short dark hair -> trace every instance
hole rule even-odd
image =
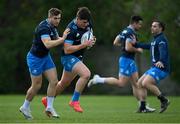
[[[165,29],[165,23],[157,19],[154,19],[153,22],[158,22],[159,27],[163,28],[162,29],[163,32]]]
[[[48,17],[55,16],[60,15],[58,14],[62,14],[62,11],[57,8],[53,8],[49,9],[48,13]]]
[[[140,21],[143,21],[142,17],[138,15],[133,15],[132,17],[131,15],[130,24],[137,23]]]
[[[89,9],[86,7],[82,7],[78,8],[78,10],[76,16],[77,17],[84,20],[88,20],[89,21],[91,17],[91,13]]]

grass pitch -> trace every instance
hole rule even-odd
[[[21,95],[0,95],[0,123],[179,123],[180,119],[179,114],[180,116],[180,97],[167,97],[170,99],[171,103],[168,109],[163,114],[158,113],[160,104],[156,97],[152,96],[149,96],[147,101],[150,103],[150,106],[155,108],[158,110],[154,113],[134,113],[137,109],[137,102],[135,98],[131,96],[81,96],[81,105],[85,111],[82,113],[78,113],[68,106],[68,103],[72,96],[62,95],[64,96],[58,96],[55,100],[54,104],[56,111],[60,114],[60,118],[56,119],[48,118],[44,113],[44,108],[41,103],[41,96],[36,96],[31,104],[31,108],[34,119],[32,120],[25,120],[23,116],[19,111],[19,107],[22,105],[25,96]]]

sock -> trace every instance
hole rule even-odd
[[[167,101],[167,99],[164,95],[160,94],[160,95],[156,97],[162,102]]]
[[[25,99],[25,100],[22,106],[24,106],[22,107],[28,109],[30,106],[30,101],[29,101]]]
[[[97,77],[96,79],[95,77],[95,82],[98,83],[104,83],[105,82],[105,78],[101,77]]]
[[[140,101],[140,110],[142,110],[146,109],[146,102],[144,101]]]
[[[47,96],[47,108],[53,108],[54,97],[52,96]]]
[[[79,101],[80,93],[76,91],[74,91],[74,93],[72,97],[72,101]]]

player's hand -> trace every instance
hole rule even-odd
[[[161,61],[157,61],[159,62],[155,63],[155,67],[156,66],[159,68],[164,68],[164,66],[162,62]]]
[[[92,46],[95,45],[96,41],[96,37],[94,35],[92,41]]]
[[[62,38],[65,39],[66,39],[67,35],[70,33],[70,29],[69,28],[65,29],[65,31],[63,33],[63,34]]]
[[[83,45],[85,45],[87,47],[92,47],[93,45],[93,41],[92,40],[88,40],[84,42]]]
[[[88,40],[83,43],[83,45],[85,45],[88,49],[92,47],[93,47],[94,44],[95,46],[96,40],[95,36],[93,36],[93,39]]]

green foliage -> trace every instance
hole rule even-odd
[[[91,10],[94,26],[94,33],[97,38],[97,44],[102,45],[111,45],[115,37],[123,28],[129,24],[129,19],[131,15],[135,14],[139,14],[143,16],[144,20],[144,26],[143,31],[139,33],[140,39],[147,41],[150,37],[150,28],[151,20],[155,17],[157,17],[164,21],[167,25],[166,33],[170,42],[170,49],[172,68],[172,77],[179,81],[180,79],[179,74],[180,76],[180,56],[177,54],[179,45],[178,40],[178,34],[180,34],[180,21],[179,8],[180,4],[179,0],[174,0],[173,2],[170,0],[157,0],[114,0],[113,1],[107,0],[76,0],[72,1],[64,0],[55,1],[45,0],[30,1],[16,0],[17,1],[9,0],[1,0],[0,3],[0,61],[1,59],[0,70],[1,74],[0,75],[0,93],[21,92],[28,88],[30,84],[28,83],[30,82],[28,70],[26,64],[26,55],[30,48],[34,29],[39,22],[47,17],[47,11],[52,7],[58,7],[63,11],[62,18],[59,28],[60,33],[62,33],[68,23],[74,18],[76,14],[77,8],[83,6],[87,6]],[[56,63],[58,67],[58,72],[61,73],[62,69],[60,65],[58,48],[52,50],[52,54]]]

